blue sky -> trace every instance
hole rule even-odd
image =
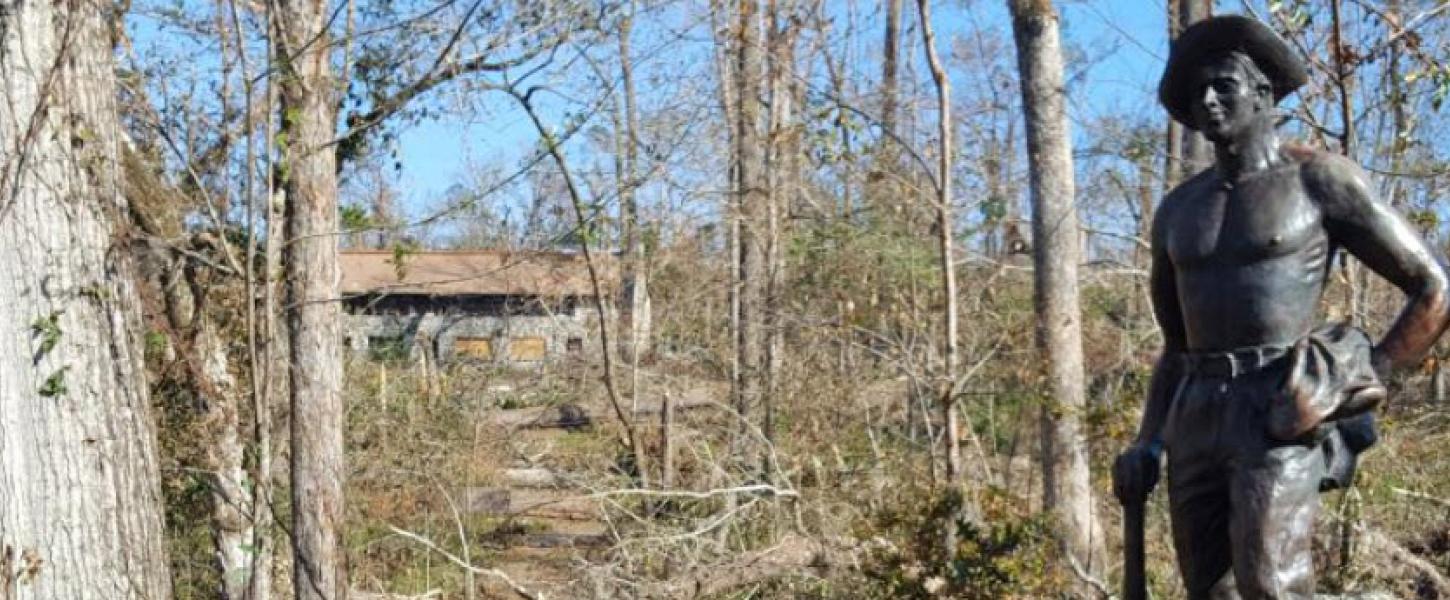
[[[1067,44],[1097,59],[1073,88],[1071,110],[1076,121],[1088,120],[1102,114],[1144,111],[1155,116],[1162,114],[1154,99],[1154,90],[1166,50],[1166,24],[1161,0],[1091,0],[1059,3],[1063,12],[1063,33]],[[500,94],[489,102],[485,115],[467,118],[448,117],[425,122],[400,133],[398,147],[401,170],[399,183],[408,204],[415,206],[439,196],[453,184],[465,178],[467,170],[479,164],[501,161],[511,165],[534,149],[537,136],[524,114]],[[973,21],[1010,33],[1004,2],[992,0],[942,1],[933,9],[940,45],[949,44],[951,37],[968,29]],[[879,48],[879,31],[862,32],[863,43]],[[919,36],[906,40],[915,60],[921,60]],[[915,22],[915,10],[908,1],[904,22]],[[876,3],[867,0],[859,10],[869,16]],[[952,73],[953,80],[964,81],[972,73]],[[867,66],[863,72],[874,79],[874,67]],[[641,85],[640,95],[649,95],[648,86]],[[600,114],[600,124],[607,124],[607,115]]]
[[[1164,0],[1060,0],[1064,41],[1072,56],[1086,60],[1068,64],[1069,74],[1079,75],[1070,84],[1070,112],[1077,133],[1104,115],[1123,115],[1158,122],[1164,118],[1153,93],[1167,48]],[[438,205],[451,186],[470,182],[472,171],[492,166],[509,173],[537,148],[538,137],[523,111],[501,92],[484,92],[469,99],[471,107],[396,129],[396,183],[404,212],[414,217]],[[708,30],[700,11],[706,2],[683,2],[638,22],[635,42],[636,70],[643,111],[649,111],[652,99],[665,99],[685,88],[706,86],[714,76]],[[871,87],[879,76],[880,32],[880,0],[827,0],[835,33],[847,26],[847,16],[854,14],[859,31],[846,76]],[[1004,0],[938,0],[933,8],[940,50],[947,54],[954,39],[980,26],[1003,37],[1010,52],[1010,26]],[[215,49],[178,47],[183,37],[156,30],[157,20],[133,13],[128,26],[138,46],[169,45],[182,56],[173,69],[216,70]],[[929,85],[913,2],[907,1],[903,11],[905,59],[915,61],[924,85]],[[586,68],[576,64],[573,72],[540,74],[584,99],[600,92],[585,83]],[[577,139],[567,147],[574,163],[605,166],[608,161],[590,153],[589,145]],[[954,68],[950,74],[959,98],[982,75]],[[660,38],[666,30],[684,30],[695,26],[698,30],[689,41],[666,43]],[[543,105],[545,119],[558,124],[567,106],[557,100]],[[447,104],[452,86],[444,86],[427,101],[436,105]],[[164,11],[170,0],[157,0],[141,5]],[[592,124],[609,127],[608,113],[600,112]],[[925,128],[936,118],[933,110],[919,116]],[[682,73],[696,81],[678,84]],[[607,57],[613,49],[601,49],[597,56]],[[175,0],[185,7],[190,0]]]

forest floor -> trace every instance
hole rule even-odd
[[[901,400],[910,392],[903,379],[881,378],[844,391],[816,390],[832,405],[781,416],[793,434],[777,443],[782,469],[774,494],[676,498],[640,493],[614,408],[598,384],[599,371],[576,365],[518,371],[453,369],[430,394],[407,365],[363,364],[350,369],[352,388],[349,515],[354,587],[377,598],[518,598],[705,597],[806,598],[1034,598],[1072,582],[1072,574],[1052,559],[1046,524],[1035,511],[1041,490],[1030,444],[996,431],[991,421],[976,420],[969,464],[966,513],[933,491],[931,460],[903,434],[912,415]],[[1382,445],[1367,455],[1355,490],[1326,494],[1316,545],[1316,564],[1326,598],[1441,598],[1450,564],[1450,467],[1450,413],[1439,407],[1411,404],[1384,412]],[[736,476],[723,455],[725,432],[736,426],[724,383],[700,376],[662,375],[682,369],[641,369],[636,399],[627,394],[620,399],[651,462],[660,455],[663,398],[677,408],[671,426],[677,489],[715,491],[747,488],[762,482]],[[1149,511],[1150,581],[1158,598],[1179,598],[1163,493],[1158,493]],[[964,579],[952,580],[933,556],[941,514],[955,514],[967,531],[954,563]],[[1098,499],[1110,558],[1103,581],[1117,582],[1117,510],[1105,493]],[[1106,490],[1106,465],[1119,442],[1102,437],[1094,453],[1095,488]],[[840,419],[876,419],[872,440]],[[997,407],[1001,428],[1021,419]],[[739,579],[745,596],[726,592]],[[659,465],[645,469],[655,479]]]

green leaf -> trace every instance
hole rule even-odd
[[[367,229],[373,226],[373,222],[365,208],[355,205],[343,205],[339,207],[339,215],[344,230],[353,231]]]
[[[68,392],[65,382],[65,374],[68,370],[70,366],[65,366],[50,375],[45,381],[39,390],[39,394],[44,397],[54,397],[62,395]]]
[[[51,352],[61,339],[62,331],[58,321],[64,311],[56,310],[45,316],[36,318],[31,325],[32,333],[40,338],[39,355],[43,356]]]

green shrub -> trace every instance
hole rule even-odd
[[[895,509],[882,515],[881,526],[902,536],[896,543],[874,554],[864,572],[880,585],[887,598],[959,598],[963,599],[1038,598],[1054,597],[1054,591],[1064,589],[1064,583],[1052,567],[1053,544],[1048,520],[1045,516],[1021,511],[1022,500],[989,490],[983,497],[980,518],[971,518],[964,508],[962,495],[956,491],[923,493],[920,499],[926,510],[914,502],[898,502]],[[957,535],[949,557],[943,555],[948,523],[956,523]]]

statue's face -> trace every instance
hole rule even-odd
[[[1247,61],[1226,54],[1206,62],[1199,68],[1195,82],[1196,93],[1191,109],[1199,131],[1210,141],[1217,144],[1239,139],[1253,130],[1260,119],[1267,117],[1273,103],[1269,92],[1258,84],[1266,79],[1259,73],[1248,71],[1253,68]]]

